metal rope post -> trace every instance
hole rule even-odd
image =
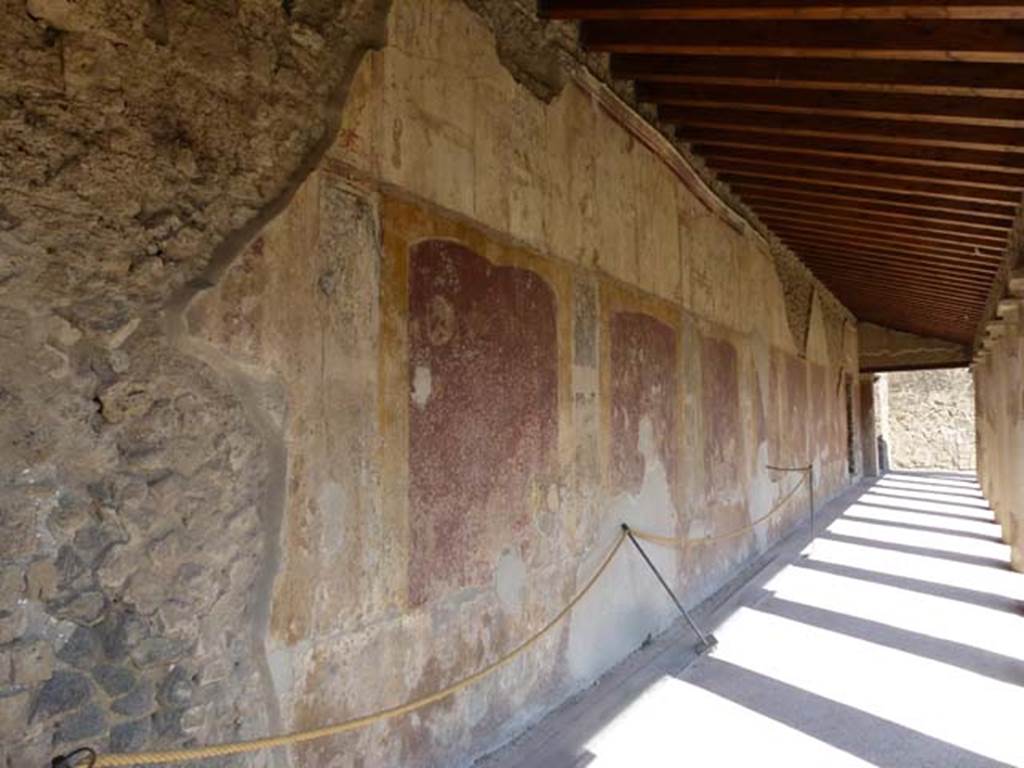
[[[814,540],[816,527],[815,522],[814,467],[813,461],[806,466],[796,467],[785,467],[770,465],[766,465],[766,469],[773,471],[788,472],[799,472],[806,473],[808,477],[810,516],[810,543]]]
[[[675,605],[699,639],[699,643],[696,647],[698,654],[703,654],[714,648],[717,644],[717,640],[713,634],[704,634],[678,599],[673,591],[634,536],[627,523],[622,523],[623,530],[648,566],[652,571]]]
[[[814,466],[813,462],[808,466],[809,480],[809,492],[810,514],[810,542],[813,542],[815,535],[815,499],[814,492],[815,478]]]

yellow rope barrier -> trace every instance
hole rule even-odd
[[[744,534],[755,529],[759,525],[779,512],[791,499],[807,480],[807,474],[803,474],[800,481],[778,502],[764,515],[740,528],[721,535],[711,536],[690,540],[681,540],[675,537],[665,536],[634,530],[634,537],[658,545],[669,547],[673,547],[684,550],[691,546],[703,545],[728,540]]]
[[[517,646],[478,671],[453,683],[445,688],[423,697],[366,715],[318,728],[270,737],[184,749],[139,753],[115,753],[98,755],[91,765],[100,768],[176,763],[247,753],[317,740],[363,728],[380,721],[407,714],[447,698],[461,690],[485,678],[529,649],[565,618],[594,585],[606,570],[618,552],[626,537],[624,532],[619,534],[614,544],[597,569],[584,585],[562,609],[539,630]],[[684,549],[691,545],[703,544],[729,539],[746,533],[778,512],[792,497],[807,479],[805,474],[799,483],[766,514],[742,528],[722,535],[687,541],[632,529],[635,537],[652,543]]]
[[[510,662],[536,643],[569,614],[574,607],[590,590],[605,571],[619,550],[625,539],[625,532],[619,534],[611,549],[595,572],[564,608],[537,632],[501,657],[478,671],[434,693],[406,703],[370,714],[319,728],[271,737],[185,749],[129,754],[105,754],[97,756],[93,765],[97,768],[175,763],[246,753],[317,740],[362,728],[377,722],[409,713],[442,700],[479,681]]]

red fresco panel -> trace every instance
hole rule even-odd
[[[645,416],[650,421],[656,450],[666,473],[670,489],[675,487],[678,457],[676,432],[677,352],[677,335],[674,329],[653,317],[638,313],[615,313],[610,320],[611,362],[612,437],[611,456],[612,465],[611,478],[614,491],[636,493],[641,489],[646,468],[640,444],[640,427]]]
[[[532,484],[549,471],[557,443],[557,357],[556,298],[551,288],[535,273],[520,268],[496,267],[463,245],[437,240],[417,244],[410,257],[409,298],[409,418],[410,600],[415,606],[454,588],[482,583],[489,579],[496,557],[529,523],[528,503]]]

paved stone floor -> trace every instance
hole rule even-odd
[[[1009,548],[1001,542],[992,514],[972,475],[940,472],[894,472],[850,491],[825,509],[816,540],[798,534],[777,550],[773,560],[722,604],[700,616],[720,640],[715,652],[695,660],[692,637],[679,625],[625,662],[595,687],[540,722],[515,743],[478,763],[487,768],[648,768],[690,766],[1024,766],[1024,612],[1024,575],[1009,570]]]

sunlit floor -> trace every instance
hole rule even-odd
[[[521,744],[487,766],[630,768],[691,765],[710,766],[1024,766],[1024,734],[1019,730],[1024,706],[1024,575],[1009,570],[1009,551],[973,476],[963,474],[893,472],[854,496],[809,546],[792,548],[770,572],[748,584],[720,613],[709,618],[720,644],[712,654],[673,669],[669,652],[633,670],[609,690],[600,686],[568,712],[556,713]]]

